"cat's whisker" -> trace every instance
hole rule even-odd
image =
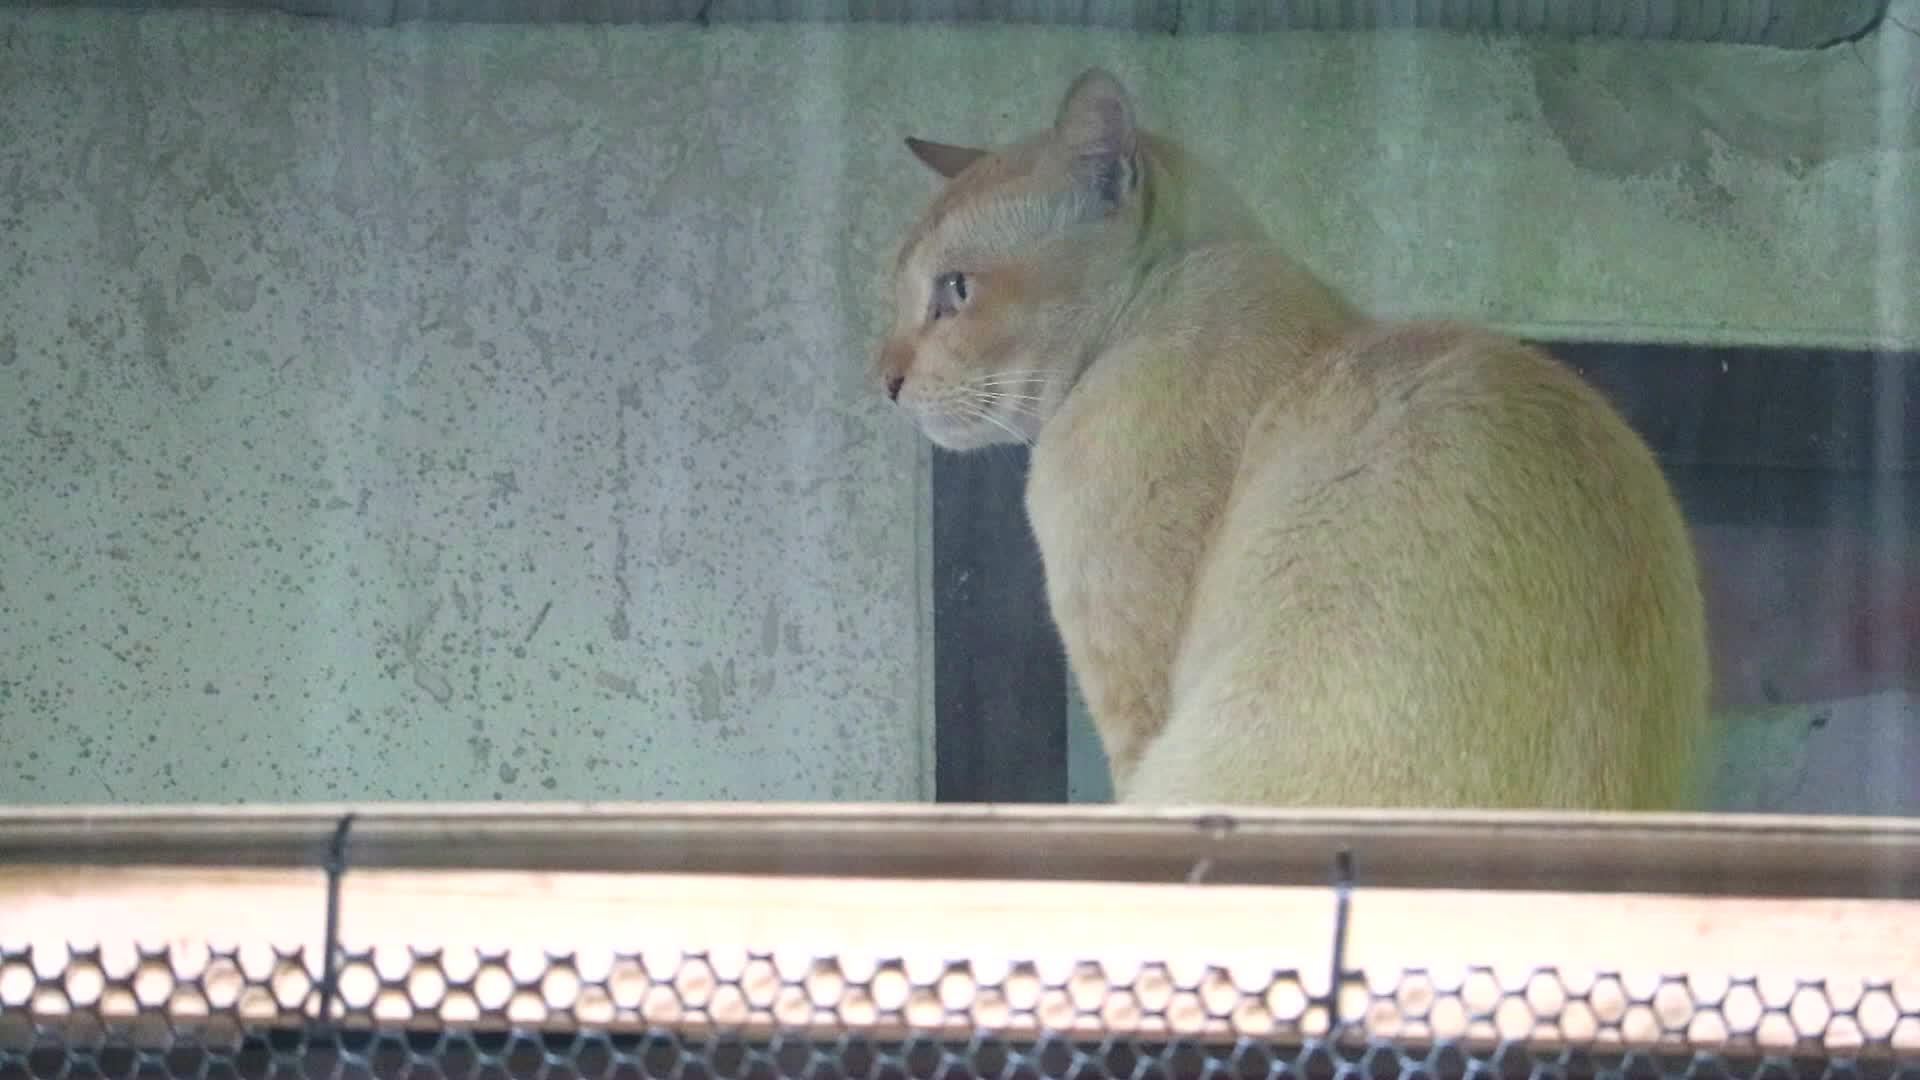
[[[1040,411],[1036,405],[1020,401],[1001,398],[985,398],[977,406],[991,418],[997,419],[1010,417],[1017,421],[1032,421],[1037,426],[1045,423],[1046,415]]]
[[[949,414],[975,420],[983,419],[989,414],[989,410],[983,402],[967,397],[961,397],[955,399],[950,407],[944,411]]]
[[[1043,416],[1034,404],[1024,402],[995,399],[987,399],[978,403],[981,407],[990,412],[998,410],[1037,419]]]
[[[976,394],[975,401],[1007,406],[1036,413],[1046,400],[1043,396],[994,391]]]
[[[957,403],[963,413],[973,419],[982,420],[999,428],[1023,445],[1031,445],[1031,440],[1017,429],[982,406],[964,401]]]
[[[997,375],[985,377],[977,381],[977,385],[988,386],[1001,386],[1006,385],[1044,387],[1055,381],[1054,377],[1042,375],[1024,376],[1012,376]]]
[[[975,384],[965,388],[971,399],[977,403],[993,406],[1004,404],[1029,414],[1037,415],[1038,407],[1046,401],[1045,395],[1018,392],[979,384]]]
[[[1015,408],[1010,408],[1002,411],[1002,416],[1026,426],[1031,426],[1037,428],[1044,425],[1045,418],[1031,410]]]
[[[989,412],[988,414],[984,414],[984,418],[1007,433],[1020,443],[1024,445],[1031,445],[1031,441],[1027,436],[1005,421]]]

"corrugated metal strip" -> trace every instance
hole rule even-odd
[[[422,21],[506,23],[819,22],[868,21],[899,23],[984,22],[1095,26],[1165,33],[1237,33],[1294,30],[1417,28],[1520,35],[1581,36],[1751,44],[1794,49],[1818,48],[1854,38],[1876,26],[1889,0],[197,0],[29,0],[24,6],[253,10],[300,14],[375,25]]]

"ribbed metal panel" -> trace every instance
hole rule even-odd
[[[0,0],[6,6],[259,10],[325,17],[372,25],[425,21],[506,23],[819,22],[961,23],[974,22],[1093,26],[1165,33],[1242,33],[1293,30],[1338,30],[1412,28],[1551,37],[1597,37],[1748,44],[1794,49],[1819,48],[1856,37],[1877,25],[1889,0],[197,0]]]
[[[1874,26],[1886,8],[1885,0],[1179,0],[1182,30],[1237,31],[1424,28],[1504,34],[1567,37],[1596,36],[1767,45],[1786,48],[1816,48],[1854,37]]]

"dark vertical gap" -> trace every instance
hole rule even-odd
[[[1920,480],[1920,446],[1904,445],[1890,453],[1877,437],[1888,417],[1920,417],[1920,381],[1903,377],[1920,368],[1920,354],[1778,347],[1551,342],[1541,343],[1603,392],[1653,448],[1693,525],[1862,529],[1886,533],[1886,508],[1912,496]]]
[[[932,470],[932,520],[936,802],[1058,803],[1068,801],[1067,676],[1064,653],[1046,605],[1043,565],[1025,516],[1024,487],[1029,455],[1021,447],[962,454],[934,452]]]

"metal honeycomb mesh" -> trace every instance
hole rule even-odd
[[[373,1080],[701,1080],[712,1077],[913,1078],[1041,1078],[1308,1077],[1345,1080],[1607,1076],[1920,1077],[1920,985],[1565,973],[1552,970],[1345,972],[1337,1000],[1326,992],[1331,969],[1225,967],[1203,963],[822,956],[812,952],[446,950],[388,947],[338,950],[331,992],[319,949],[32,945],[0,943],[0,1080]]]

